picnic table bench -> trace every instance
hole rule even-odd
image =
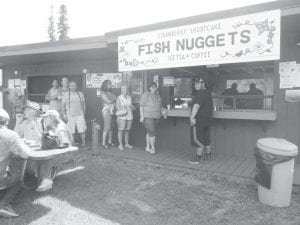
[[[53,159],[54,158],[61,155],[66,154],[77,151],[78,149],[78,147],[72,146],[68,146],[70,147],[59,149],[61,148],[56,149],[46,150],[42,150],[41,151],[40,146],[33,146],[35,147],[30,147],[32,151],[30,152],[29,157],[28,159],[25,159],[23,164],[22,171],[21,180],[22,186],[26,189],[31,189],[36,187],[38,185],[36,184],[26,184],[25,179],[25,174],[29,158],[31,161],[32,160],[36,160],[36,161]],[[57,168],[55,167],[52,168],[51,179],[53,180],[55,177],[57,172]]]

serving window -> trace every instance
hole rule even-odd
[[[213,94],[214,114],[214,118],[233,119],[251,119],[276,120],[276,114],[273,110],[274,78],[274,62],[256,62],[254,63],[224,64],[214,68],[200,67],[195,67],[171,69],[170,73],[174,78],[174,87],[172,92],[171,90],[171,110],[182,109],[189,109],[185,114],[181,112],[170,112],[171,117],[172,116],[182,115],[189,116],[190,104],[188,104],[192,98],[194,78],[197,76],[201,76],[208,80],[213,87],[212,96]]]

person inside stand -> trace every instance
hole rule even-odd
[[[211,92],[211,88],[207,81],[205,83],[203,77],[195,80],[195,89],[202,89],[198,91],[193,102],[192,111],[190,116],[191,132],[191,136],[192,146],[196,147],[197,152],[196,153],[196,161],[188,161],[191,163],[199,163],[203,159],[211,159],[211,150],[210,127],[212,123],[213,105]],[[205,149],[205,154],[202,153]]]
[[[149,88],[149,92],[147,92],[143,93],[140,99],[140,122],[143,123],[146,130],[146,146],[145,150],[151,154],[155,154],[156,152],[155,144],[156,140],[156,134],[157,126],[161,117],[162,111],[162,99],[159,93],[158,92],[158,87],[156,83],[152,82]]]
[[[0,108],[0,191],[5,192],[0,202],[0,215],[4,217],[17,217],[18,215],[12,207],[12,203],[21,189],[22,163],[23,165],[22,159],[27,159],[31,150],[24,142],[17,133],[7,128],[7,125],[10,119],[9,115],[4,109]]]
[[[103,106],[102,111],[102,115],[104,123],[103,131],[102,136],[102,147],[105,149],[109,149],[116,146],[112,141],[113,131],[113,123],[114,125],[113,119],[115,112],[116,95],[112,92],[112,84],[110,80],[106,80],[102,82],[101,91],[101,97]],[[108,135],[108,144],[106,144],[106,141]]]
[[[246,106],[247,109],[262,109],[263,107],[263,98],[257,97],[259,98],[255,98],[255,96],[262,96],[264,95],[263,91],[257,88],[255,83],[251,83],[249,86],[249,91],[245,94],[247,95],[251,95],[254,97],[252,98],[247,99]]]
[[[72,143],[75,143],[74,142],[76,131],[80,134],[82,146],[80,147],[84,150],[88,150],[89,148],[86,144],[86,142],[85,137],[86,139],[85,133],[87,128],[85,118],[86,107],[85,100],[83,93],[77,90],[77,85],[75,81],[71,81],[69,84],[69,92],[65,94],[64,95],[62,101],[62,110],[65,121],[67,121],[67,126],[68,130],[72,137]]]
[[[58,80],[53,80],[52,84],[52,88],[50,89],[49,90],[45,98],[47,102],[48,100],[49,102],[49,109],[54,110],[55,110],[61,113],[61,100],[60,96],[62,95],[61,92],[61,88],[59,86]]]
[[[132,148],[134,147],[129,144],[129,133],[132,125],[133,117],[133,113],[134,107],[132,104],[132,99],[130,95],[128,93],[128,87],[126,86],[122,86],[121,89],[121,95],[117,97],[116,106],[117,111],[116,112],[117,118],[118,132],[119,150],[124,150],[123,143],[123,135],[124,133],[125,141],[125,148],[133,149]]]
[[[235,83],[233,83],[230,88],[225,89],[223,93],[221,94],[224,96],[234,96],[239,95],[239,93],[237,89],[237,84]],[[225,98],[224,100],[224,104],[232,109],[233,109],[233,98],[229,97],[231,98]]]
[[[42,112],[41,112],[39,104],[35,102],[28,102],[24,110],[24,116],[23,120],[21,120],[19,124],[16,124],[15,131],[19,134],[21,138],[25,138],[27,142],[28,141],[32,142],[33,145],[41,145],[42,139],[43,128],[42,123],[42,119],[40,116]],[[30,165],[33,172],[37,177],[39,170],[39,177],[38,177],[41,181],[37,189],[38,192],[41,192],[49,190],[52,188],[53,182],[51,176],[53,165],[53,160],[41,160],[37,161],[33,161]]]

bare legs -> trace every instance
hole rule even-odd
[[[123,143],[123,132],[124,134],[123,130],[118,130],[118,136],[119,146],[119,150],[124,150]]]
[[[109,140],[108,143],[111,144],[112,142],[112,131],[108,131],[107,133],[107,131],[103,131],[102,138],[102,145],[106,145],[106,144],[107,135]]]
[[[134,147],[130,145],[129,142],[129,130],[119,130],[118,133],[119,149],[122,150],[124,149],[123,144],[123,133],[124,135],[125,143],[125,147],[128,148],[132,148]]]
[[[150,152],[150,148],[151,150],[150,146],[149,133],[146,133],[146,149],[144,149],[148,152]]]

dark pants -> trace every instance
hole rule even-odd
[[[11,157],[9,164],[9,169],[7,173],[7,175],[4,179],[0,181],[0,188],[1,192],[5,192],[0,204],[2,205],[11,204],[21,189],[21,177],[22,173],[23,159],[15,158],[16,157]]]
[[[191,136],[192,146],[197,147],[202,147],[201,145],[205,146],[209,146],[211,144],[210,133],[210,126],[209,126],[196,125],[191,127]]]

